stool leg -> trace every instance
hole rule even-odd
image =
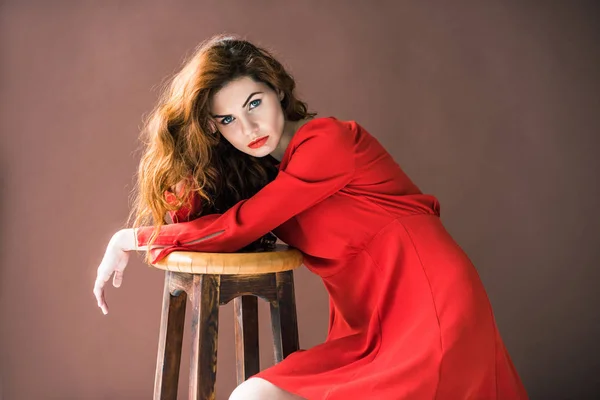
[[[159,343],[154,386],[154,400],[177,400],[178,382],[180,369],[181,353],[185,319],[185,312],[187,296],[185,292],[181,291],[178,296],[171,294],[173,272],[165,272],[165,280],[159,337]]]
[[[215,400],[215,389],[217,361],[218,321],[219,311],[220,275],[194,275],[190,296],[193,304],[191,335],[192,350],[191,352],[189,386],[189,400]]]
[[[293,271],[276,272],[276,280],[277,300],[270,303],[272,330],[273,330],[275,362],[277,363],[281,361],[290,354],[298,350],[299,345],[297,319],[293,278]]]
[[[235,320],[236,366],[237,384],[240,384],[260,371],[258,325],[258,305],[257,296],[247,295],[234,298]]]

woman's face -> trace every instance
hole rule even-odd
[[[283,92],[277,93],[264,83],[255,81],[249,77],[243,77],[230,82],[216,93],[213,97],[210,111],[216,125],[223,137],[231,143],[234,147],[243,152],[256,157],[264,157],[276,149],[280,141],[285,126],[285,117],[280,103],[283,97]]]

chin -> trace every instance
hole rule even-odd
[[[272,153],[274,149],[264,149],[264,150],[265,151],[261,151],[258,155],[257,153],[257,157],[264,157],[271,154]],[[263,149],[259,149],[262,150],[263,150]]]

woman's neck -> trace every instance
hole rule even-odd
[[[286,121],[284,125],[284,129],[278,145],[276,149],[269,154],[273,157],[280,163],[290,142],[293,137],[300,128],[302,126],[313,118],[307,118],[297,121]]]

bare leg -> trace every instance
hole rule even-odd
[[[238,386],[232,393],[229,398],[229,400],[306,400],[301,397],[297,396],[286,391],[261,378],[250,378]]]

